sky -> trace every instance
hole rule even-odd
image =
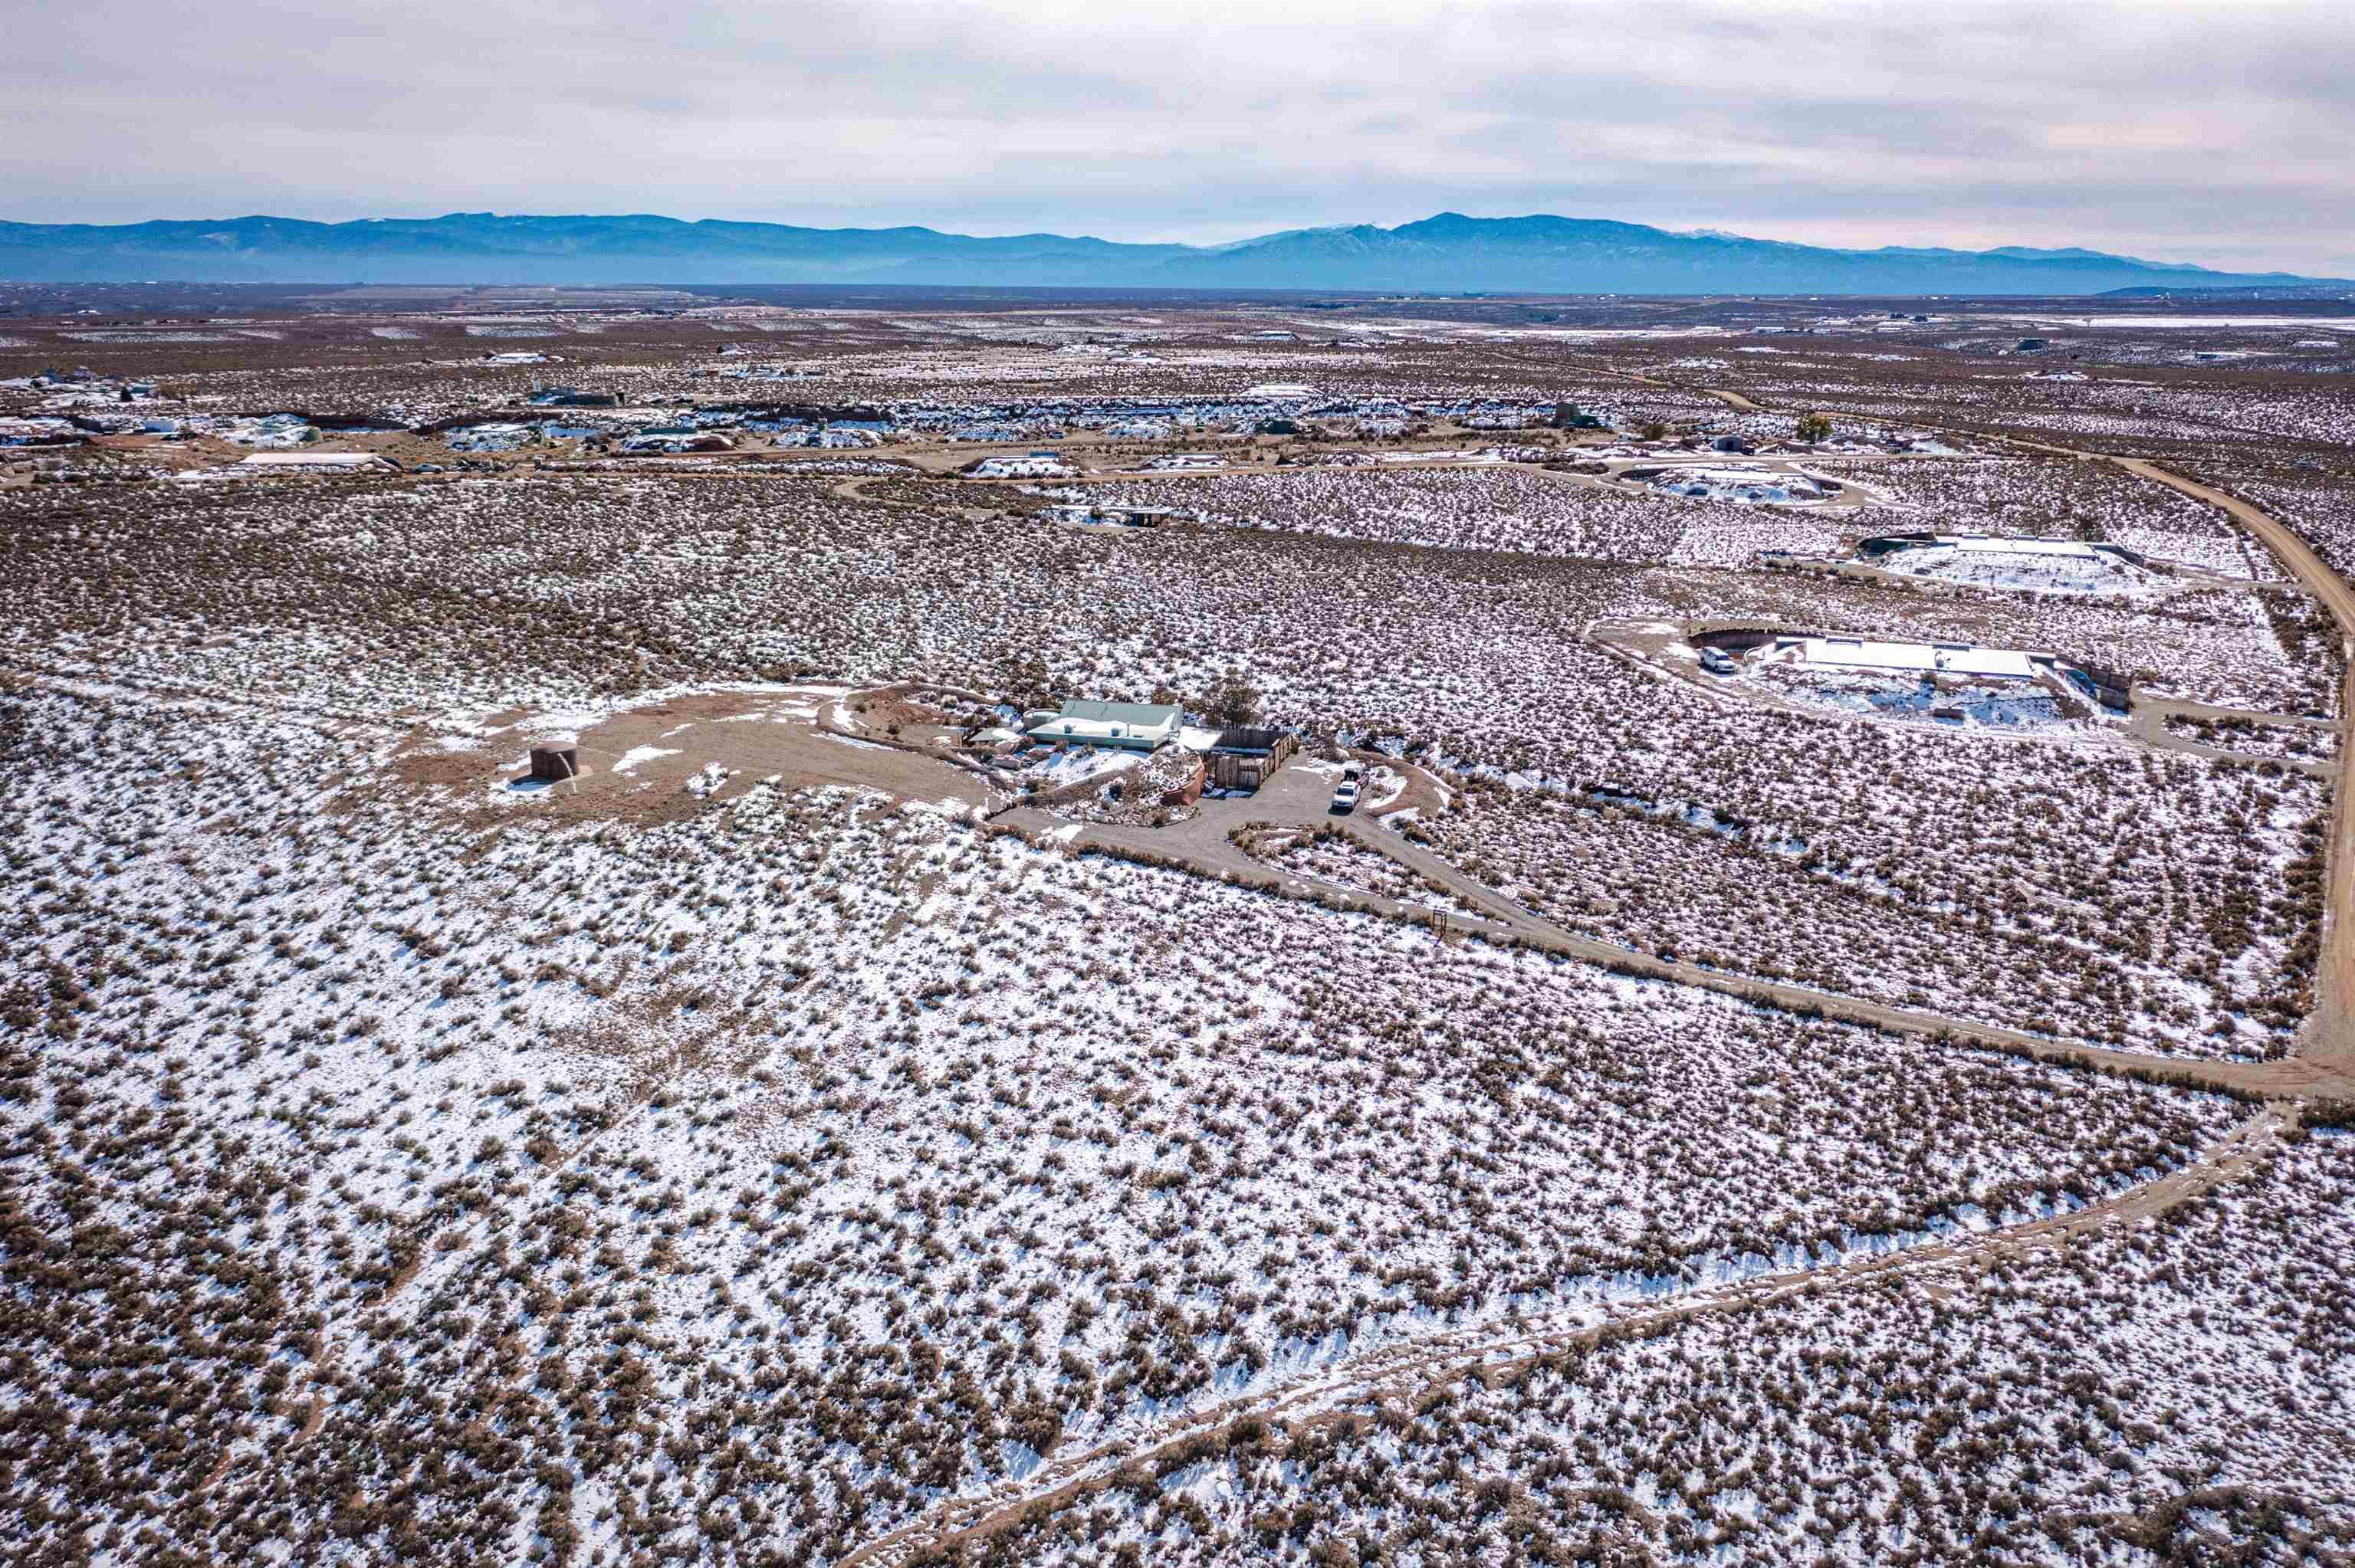
[[[81,0],[19,8],[0,57],[0,219],[101,223],[267,214],[326,220],[444,213],[640,212],[842,227],[919,225],[970,234],[1052,232],[1209,244],[1307,225],[1548,212],[1834,245],[2073,245],[2229,269],[2355,275],[2355,30],[2342,4],[1902,4],[1685,3],[1223,4],[680,0],[415,0],[366,6],[248,0],[227,9],[174,0]]]

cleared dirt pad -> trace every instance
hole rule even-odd
[[[690,811],[706,800],[730,800],[771,777],[788,789],[840,786],[880,791],[897,800],[977,807],[988,798],[985,784],[964,770],[879,741],[856,738],[832,729],[839,692],[828,689],[712,693],[677,698],[622,713],[577,733],[581,777],[544,785],[527,779],[527,748],[552,727],[546,720],[525,719],[469,748],[454,750],[433,736],[398,756],[390,771],[405,782],[449,788],[463,794],[534,800],[561,817],[663,821]]]

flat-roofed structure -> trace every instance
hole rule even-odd
[[[1209,780],[1223,789],[1259,789],[1298,748],[1297,737],[1285,730],[1231,726],[1218,732],[1210,746],[1208,760]]]
[[[2080,558],[2091,558],[2098,553],[2096,546],[2087,542],[2042,538],[1966,535],[1938,535],[1934,543],[1968,554],[2005,554]]]
[[[1175,509],[1086,503],[1057,503],[1045,507],[1046,514],[1059,522],[1081,525],[1093,524],[1140,527],[1158,525],[1163,520],[1179,515]]]
[[[244,458],[238,466],[246,470],[280,470],[329,471],[361,471],[389,469],[392,465],[376,453],[358,452],[269,451],[254,453]]]
[[[2113,543],[2038,537],[1928,533],[1867,537],[1859,544],[1859,553],[1868,560],[1909,549],[1946,548],[1963,555],[2025,556],[2084,560],[2114,556],[2141,567],[2147,563],[2140,553]]]
[[[2018,651],[1980,648],[1971,644],[1905,642],[1827,637],[1777,639],[1777,651],[1796,647],[1802,662],[1812,667],[1896,674],[1952,675],[1991,679],[2030,680],[2050,670],[2053,656]]]

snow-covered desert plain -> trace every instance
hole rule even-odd
[[[2341,747],[2355,553],[2355,361],[2272,319],[2060,331],[2028,357],[2008,316],[1725,304],[1709,317],[1537,320],[1513,302],[832,303],[714,291],[664,300],[217,302],[206,316],[16,314],[0,351],[0,1535],[26,1563],[2335,1563],[2355,1553],[2355,1056]],[[1060,749],[1033,734],[1069,701],[1136,705]]]

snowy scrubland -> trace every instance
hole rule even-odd
[[[27,901],[10,913],[6,1376],[18,1446],[1,1504],[20,1541],[80,1539],[112,1562],[179,1552],[477,1560],[713,1547],[834,1556],[936,1496],[1335,1358],[1526,1309],[1626,1301],[2090,1202],[2199,1154],[2242,1114],[2231,1102],[1898,1040],[1097,857],[1072,859],[872,797],[760,790],[659,828],[554,821],[370,781],[391,740],[264,720],[240,707],[33,693],[7,704],[5,842]],[[1253,932],[1211,959],[1188,939],[1203,924]]]
[[[1466,776],[1573,796],[1599,785],[1649,801],[1683,801],[1804,847],[1771,863],[1797,902],[1785,916],[1815,936],[1754,965],[1839,975],[1852,868],[1903,859],[1913,908],[2035,935],[2061,994],[2094,984],[2108,1000],[2063,1007],[2003,980],[1947,979],[1952,955],[1916,947],[1904,966],[1857,970],[1853,989],[1977,992],[1969,1015],[2054,1022],[2170,1050],[2193,1049],[2227,992],[2157,976],[2118,991],[2097,911],[2079,892],[2113,852],[2060,826],[2094,810],[2147,832],[2150,853],[2119,874],[2167,890],[2133,912],[2150,925],[2151,957],[2267,1009],[2298,1009],[2318,889],[2298,868],[2319,795],[2308,780],[2270,781],[2279,803],[2258,808],[2244,779],[2202,761],[2134,758],[2123,747],[1977,742],[1857,721],[1811,721],[1700,691],[1616,660],[1581,635],[1597,613],[1647,608],[1731,615],[1806,601],[1814,579],[1731,573],[1707,583],[1601,564],[1226,530],[1144,529],[1109,539],[1036,524],[842,501],[820,481],[712,479],[660,481],[516,480],[496,485],[166,499],[151,515],[16,496],[17,548],[34,588],[19,606],[17,654],[40,665],[270,695],[314,711],[383,716],[613,705],[627,692],[694,682],[804,676],[992,685],[1020,649],[1060,692],[1146,700],[1157,689],[1205,691],[1230,667],[1252,669],[1274,720],[1361,736]],[[1814,625],[2045,648],[2152,674],[2190,696],[2286,711],[2330,711],[2320,613],[2301,599],[2318,637],[2293,663],[2248,593],[2223,589],[2135,610],[2024,596],[1971,599],[1841,588]],[[1508,812],[1445,826],[1453,853],[1510,866],[1521,830]],[[1731,936],[1710,911],[1747,906],[1733,890],[1675,916]],[[1773,946],[1754,934],[1721,948],[1730,967]],[[2144,996],[2189,1014],[2133,1022]],[[1831,604],[1888,607],[1871,628]],[[1623,934],[1648,947],[1693,927]]]
[[[1307,877],[1329,885],[1389,899],[1415,908],[1482,916],[1487,913],[1444,887],[1419,875],[1342,830],[1326,824],[1316,829],[1268,828],[1243,831],[1237,842],[1242,851],[1292,876]]]
[[[1397,544],[1628,561],[1665,561],[1687,565],[1750,566],[1762,549],[1825,555],[1836,545],[1842,524],[1834,519],[1727,501],[1701,501],[1593,484],[1528,469],[1498,467],[1400,472],[1301,469],[1262,474],[1228,474],[1088,485],[1073,493],[1102,503],[1176,508],[1202,521],[1258,529],[1316,534]]]
[[[2330,779],[2158,747],[2211,741],[2291,752],[2279,726],[2078,717],[2016,736],[1794,709],[1748,683],[1679,679],[1684,621],[2047,650],[2187,698],[2330,715],[2341,671],[2335,623],[2210,514],[2107,468],[2032,457],[1837,457],[1824,470],[1881,500],[1801,512],[1633,493],[1523,468],[1313,467],[1336,443],[1284,438],[1284,470],[1098,487],[1208,522],[1082,533],[1007,492],[923,475],[971,458],[897,434],[891,464],[536,472],[519,453],[453,475],[153,485],[145,467],[202,448],[93,443],[0,475],[11,615],[0,636],[0,1528],[21,1559],[61,1563],[837,1564],[963,1500],[992,1510],[962,1560],[1110,1568],[1152,1563],[2330,1562],[2355,1552],[2349,1133],[2266,1138],[2297,1114],[2182,1086],[2334,1082],[2326,1056],[2272,1066],[2313,1002]],[[88,344],[109,374],[165,376],[156,405],[209,413],[498,418],[544,376],[658,408],[763,397],[956,410],[1094,399],[1231,401],[1259,383],[1461,413],[1490,401],[1783,436],[1812,407],[2154,451],[2271,506],[2345,567],[2344,389],[2307,379],[2004,358],[1961,323],[1831,325],[1796,352],[1728,339],[1819,311],[1753,301],[1625,343],[1540,331],[1525,302],[1430,300],[1305,308],[708,308],[563,322],[560,369],[487,366],[467,331],[552,315],[299,317],[230,342]],[[1155,811],[975,821],[984,785],[935,761],[946,708],[996,722],[1064,696],[1188,702],[1247,686],[1304,738],[1308,787]],[[2194,568],[2108,599],[1761,571],[1755,554],[1919,528],[2109,539]],[[2141,1053],[2149,1082],[1758,1006],[1762,980]],[[1478,878],[1489,916],[1710,965],[1721,992],[1471,938],[1433,869]],[[1430,926],[1236,885],[1234,850],[1277,874],[1447,914]],[[1368,760],[1369,801],[1345,833],[1319,830],[1335,741]],[[578,732],[588,778],[517,789],[527,736]],[[1369,820],[1396,792],[1374,754],[1414,760],[1413,810]],[[1697,388],[1721,384],[1779,405],[1739,414]],[[791,386],[720,350],[757,339]],[[1165,446],[1058,448],[1143,461]]]
[[[1826,742],[1849,738],[1830,800],[1785,813],[1679,793],[1640,797],[1623,786],[1540,789],[1475,783],[1453,811],[1411,830],[1501,891],[1573,931],[1742,973],[2012,1026],[2166,1053],[2281,1052],[2308,1002],[2328,790],[2304,775],[2227,769],[2188,758],[1943,734],[1921,737],[1886,726],[1825,723]],[[1804,800],[1806,781],[1795,770],[1755,799]],[[2173,802],[2161,816],[2142,803],[2161,797]]]
[[[2198,470],[2200,476],[2249,501],[2297,533],[2332,568],[2343,574],[2355,569],[2355,482],[2308,470],[2270,467],[2254,471],[2219,462]]]
[[[1898,364],[1844,355],[1823,367],[1752,357],[1709,373],[1710,385],[1739,387],[1752,397],[1796,407],[1832,407],[1845,412],[2045,439],[2102,450],[2150,451],[2178,448],[2208,455],[2254,441],[2324,444],[2344,451],[2355,439],[2355,398],[2339,376],[2257,377],[2143,370],[2126,376],[2099,370],[2084,380],[2025,373],[2033,368],[2060,369],[2051,361],[1919,359]],[[2187,345],[2177,342],[2167,350],[2176,355]]]
[[[2355,1548],[2355,1300],[2340,1266],[2355,1194],[2355,1133],[2329,1129],[2268,1157],[2250,1177],[2094,1241],[1891,1275],[1869,1287],[1812,1293],[1590,1336],[1389,1393],[1285,1431],[1248,1419],[1136,1465],[1060,1509],[1023,1517],[990,1549],[1006,1561],[1076,1566],[1131,1559],[1185,1565],[1251,1561],[1779,1562],[1826,1564],[1975,1561],[2041,1564],[2328,1561]]]
[[[1348,542],[1157,530],[1105,540],[1020,520],[977,521],[933,507],[856,505],[817,478],[660,477],[550,477],[358,488],[295,480],[231,493],[133,490],[95,500],[69,491],[0,492],[26,597],[6,643],[37,658],[383,711],[558,703],[678,679],[752,678],[781,669],[880,679],[966,675],[1007,648],[1035,648],[1060,674],[1143,689],[1249,654],[1274,680],[1326,688],[1382,685],[1385,702],[1428,700],[1412,683],[1372,680],[1333,652],[1366,641],[1301,636],[1317,616],[1360,621],[1396,588],[1423,641],[1389,618],[1371,636],[1467,695],[1502,673],[1444,656],[1463,627],[1496,617],[1498,597],[1550,615],[1589,615],[1626,606],[1620,577],[1590,567],[1505,564],[1470,551],[1392,555]],[[2275,706],[2254,685],[2328,673],[2283,654],[2257,602],[2213,594],[2176,596],[2143,614],[2058,605],[2026,610],[2028,643],[2166,674],[2173,646],[2184,694],[2236,705]],[[1716,528],[1716,505],[1615,496],[1568,485],[1549,492]],[[1688,603],[1753,594],[1777,580],[1752,575],[1668,583]],[[1465,475],[1467,498],[1490,481],[1546,487],[1547,476]],[[1523,630],[1482,639],[1508,664]],[[1302,474],[1283,480],[1346,488],[1352,476]],[[1042,618],[1036,608],[1068,596],[1077,614]],[[1664,529],[1646,549],[1666,553],[1678,535]],[[1455,477],[1423,473],[1378,482],[1428,482]],[[2091,647],[2084,628],[2119,628]],[[1951,607],[1906,611],[1954,620]]]
[[[2269,725],[2241,718],[2214,719],[2169,714],[2162,721],[2168,732],[2199,744],[2221,748],[2242,755],[2281,759],[2328,761],[2336,758],[2340,748],[2336,732],[2318,726]]]
[[[1670,555],[1693,515],[1685,505],[1661,498],[1597,488],[1563,476],[1523,469],[1498,467],[1398,472],[1307,469],[1260,474],[1228,474],[1071,486],[1075,493],[1100,503],[1177,508],[1207,521],[1249,527],[1465,550],[1498,550],[1606,559],[1660,560]]]
[[[2279,575],[2261,548],[2243,540],[2220,512],[2161,485],[2135,478],[2109,463],[2082,460],[1977,457],[1913,459],[1878,464],[1857,477],[1882,500],[1859,513],[1854,526],[1864,532],[1981,533],[2112,542],[2140,553],[2237,578]]]

